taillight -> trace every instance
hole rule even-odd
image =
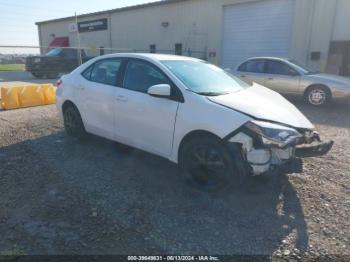
[[[62,84],[63,82],[60,78],[56,83],[57,88],[59,88]]]

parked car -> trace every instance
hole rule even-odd
[[[26,58],[26,71],[31,73],[34,77],[39,78],[47,78],[54,79],[58,77],[62,73],[68,73],[78,67],[80,58],[79,57],[78,50],[74,49],[60,48],[55,48],[48,52],[47,54],[38,56],[30,56]],[[81,52],[82,62],[85,62],[92,58],[87,56],[83,49]]]
[[[295,162],[296,157],[310,157],[324,155],[331,149],[333,142],[323,143],[310,122],[300,111],[279,94],[257,84],[251,86],[221,69],[204,61],[187,57],[153,54],[116,54],[96,58],[79,67],[71,73],[62,77],[58,82],[57,97],[57,108],[63,120],[67,134],[76,139],[82,138],[86,132],[107,138],[158,155],[178,164],[183,168],[186,179],[195,185],[208,190],[241,181],[248,176],[259,175]],[[290,171],[301,168],[293,164]]]
[[[235,70],[234,74],[239,77],[244,81],[250,84],[255,82],[271,89],[284,95],[295,95],[304,97],[305,101],[314,106],[322,106],[328,103],[332,100],[346,100],[350,101],[350,79],[335,75],[314,72],[299,64],[293,60],[273,57],[258,57],[249,59],[238,66]]]

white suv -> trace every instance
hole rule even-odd
[[[283,166],[300,157],[325,155],[331,148],[334,142],[322,143],[309,120],[290,103],[277,93],[257,84],[251,86],[217,67],[201,60],[185,57],[151,54],[114,54],[96,58],[84,64],[68,75],[63,76],[58,82],[57,97],[57,108],[64,121],[64,125],[68,135],[78,139],[82,138],[86,132],[107,138],[166,158],[181,165],[188,181],[205,189],[218,188],[251,175],[259,175]]]

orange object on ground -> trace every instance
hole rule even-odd
[[[21,84],[21,83],[17,85],[13,84],[0,87],[1,99],[1,107],[5,110],[37,106],[53,104],[56,102],[56,97],[55,95],[56,87],[51,84],[26,84],[28,83]]]

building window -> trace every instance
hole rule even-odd
[[[176,45],[175,43],[175,55],[182,55],[182,48],[183,48],[181,43],[177,43]]]
[[[154,44],[150,45],[150,53],[156,53],[156,46],[157,45]]]

